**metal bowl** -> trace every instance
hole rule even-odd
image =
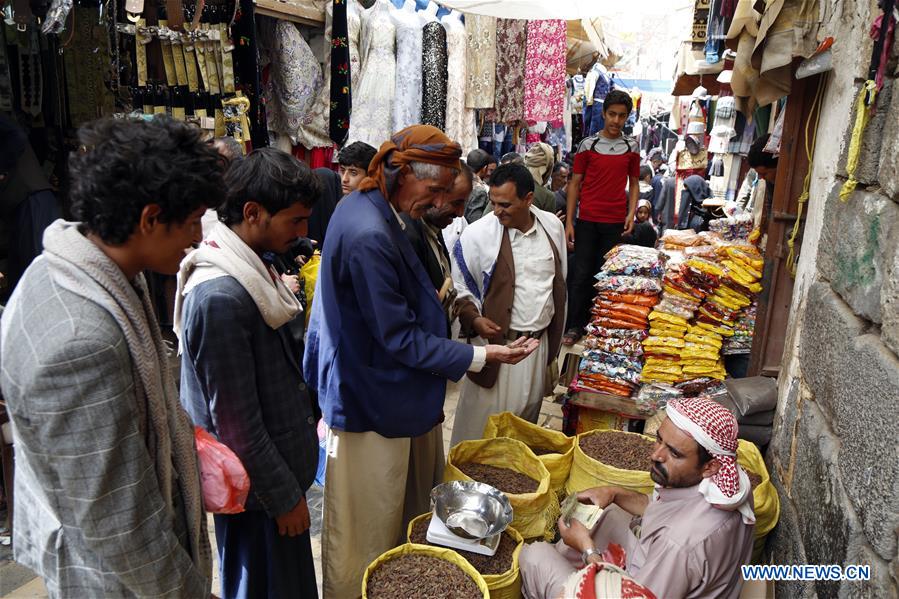
[[[507,497],[494,487],[474,481],[451,481],[435,487],[431,493],[432,510],[451,532],[461,537],[474,540],[484,539],[504,531],[513,519],[513,510]]]

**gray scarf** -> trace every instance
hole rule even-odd
[[[140,421],[139,425],[155,463],[155,469],[161,494],[170,517],[176,518],[173,508],[173,493],[180,492],[185,514],[190,551],[195,567],[210,580],[211,556],[204,512],[193,428],[187,415],[181,407],[167,363],[165,346],[152,308],[144,275],[138,275],[132,284],[117,265],[94,244],[78,231],[78,224],[57,219],[45,232],[43,254],[54,282],[71,292],[99,305],[109,312],[123,332],[131,358]],[[179,484],[173,489],[176,476]]]

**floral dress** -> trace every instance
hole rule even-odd
[[[389,0],[377,0],[370,9],[362,11],[360,47],[360,56],[362,63],[362,70],[358,87],[353,88],[353,106],[351,115],[348,142],[361,141],[369,144],[376,148],[391,137],[393,122],[392,118],[394,101],[396,68],[395,41],[396,28],[390,14]]]

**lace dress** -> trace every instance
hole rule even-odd
[[[360,56],[363,66],[358,87],[353,89],[353,101],[348,142],[361,141],[378,148],[391,136],[393,123],[392,117],[395,89],[396,61],[395,54],[395,27],[390,15],[389,0],[376,0],[375,4],[369,9],[362,12],[362,23],[360,45]]]
[[[466,108],[493,108],[495,99],[496,39],[496,18],[492,17],[475,15],[467,15],[465,21],[465,28],[467,36],[467,75]]]
[[[270,58],[270,80],[264,94],[266,101],[269,129],[289,137],[295,145],[298,140],[298,132],[322,90],[322,76],[321,67],[308,44],[296,27],[290,22],[271,19],[267,19],[259,23],[260,43]]]
[[[397,43],[395,95],[393,130],[395,132],[411,125],[418,124],[421,120],[422,90],[422,21],[416,12],[401,9],[394,12],[394,21],[396,25],[396,39]]]
[[[465,153],[477,147],[474,110],[465,108],[465,99],[467,87],[467,63],[466,59],[467,37],[464,25],[458,18],[451,16],[446,16],[443,21],[447,30],[448,78],[446,102],[446,124],[445,133],[453,140],[459,143]]]
[[[421,123],[445,130],[448,73],[447,68],[447,38],[446,31],[441,23],[433,21],[426,24],[423,29],[422,93],[422,112]]]
[[[563,20],[528,21],[527,30],[527,42],[524,99],[524,107],[525,119],[529,121],[562,121],[565,101],[566,56],[567,48],[567,23]]]
[[[525,51],[527,44],[527,21],[516,19],[498,19],[496,31],[496,61],[495,100],[498,122],[508,122],[524,119],[525,62],[526,58]]]

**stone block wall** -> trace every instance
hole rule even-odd
[[[899,93],[894,93],[897,73],[897,52],[890,58],[884,90],[862,141],[857,190],[844,202],[838,195],[847,177],[846,165],[857,95],[871,52],[867,31],[876,13],[875,3],[842,1],[824,30],[839,41],[834,47],[834,70],[829,77],[812,169],[812,184],[779,388],[778,414],[767,460],[782,501],[781,522],[768,538],[768,562],[779,564],[869,564],[873,573],[869,582],[831,581],[778,583],[778,597],[899,597],[899,435],[899,177]]]

